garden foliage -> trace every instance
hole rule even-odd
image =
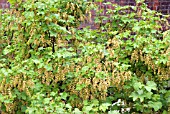
[[[101,16],[103,10],[98,8],[94,3],[83,0],[28,0],[24,2],[21,0],[10,0],[13,8],[3,11],[1,9],[0,24],[0,108],[2,113],[17,113],[40,114],[55,113],[62,114],[105,113],[113,114],[126,113],[155,113],[157,112],[167,114],[170,109],[170,92],[168,82],[170,78],[170,37],[169,24],[165,16],[160,13],[151,10],[140,0],[136,1],[136,6],[125,6],[113,5],[114,9],[107,9],[107,16]],[[80,30],[78,28],[81,23],[90,21],[91,15],[90,11],[93,7],[96,11],[95,24],[99,26],[97,30],[92,30],[87,27]]]

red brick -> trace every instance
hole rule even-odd
[[[145,2],[148,6],[148,8],[156,10],[162,12],[164,14],[170,14],[170,0],[145,0]],[[134,5],[132,6],[136,5],[135,0],[103,0],[103,2],[95,2],[98,7],[99,5],[99,9],[104,9],[104,10],[101,15],[102,17],[102,15],[106,15],[107,8],[108,9],[113,9],[115,8],[111,5],[107,5],[103,3],[110,2],[113,4],[118,4],[122,6],[125,5]],[[92,15],[92,19],[91,19],[92,21],[88,23],[85,23],[80,26],[80,28],[82,27],[89,26],[90,24],[91,28],[98,28],[98,25],[95,25],[94,22],[94,18],[96,14],[96,11],[93,10],[91,11]],[[0,0],[0,7],[1,9],[8,8],[9,8],[9,3],[8,5],[7,0]]]
[[[8,1],[6,0],[0,0],[0,3],[6,3]]]

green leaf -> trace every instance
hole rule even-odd
[[[10,45],[8,45],[3,51],[4,56],[5,55],[11,52],[12,50]]]
[[[86,100],[84,100],[83,102],[83,106],[84,104],[85,106],[89,104],[90,103]]]
[[[76,90],[82,90],[85,86],[86,88],[86,84],[77,84],[76,86]]]
[[[70,104],[66,104],[65,108],[66,106],[66,108],[71,109],[72,107]]]
[[[37,59],[35,59],[32,61],[36,64],[40,63],[41,62]]]
[[[24,100],[28,99],[27,98],[27,94],[25,92],[21,92],[21,94],[18,90],[14,90],[16,91],[15,95],[16,93],[18,97]]]
[[[145,95],[139,95],[140,102],[143,102],[145,97]]]
[[[83,112],[82,112],[77,108],[75,108],[73,112],[75,114],[83,114]]]
[[[44,98],[44,102],[43,100],[44,104],[49,104],[51,99],[53,99],[51,97],[49,98]]]
[[[135,82],[133,85],[134,89],[137,90],[141,89],[144,85],[140,82]]]
[[[0,92],[0,102],[3,102],[4,101],[4,97]]]
[[[52,71],[53,69],[51,64],[47,64],[43,67],[48,71]]]
[[[24,14],[25,18],[30,19],[32,19],[35,15],[33,11],[27,11],[29,12],[24,12]]]
[[[142,3],[146,0],[136,0],[136,3]]]
[[[60,15],[59,14],[55,14],[53,15],[57,18],[55,19],[60,19]]]
[[[16,0],[8,0],[9,3],[13,5],[16,3]]]
[[[153,94],[152,92],[148,92],[144,94],[146,98],[151,99]]]
[[[92,103],[94,106],[98,106],[99,104],[99,100],[95,99],[91,101],[93,102]]]
[[[162,114],[168,114],[168,113],[165,109]]]
[[[27,108],[26,112],[30,114],[33,114],[34,112],[34,111],[38,110],[34,107],[30,107],[32,108]]]
[[[156,101],[160,100],[160,95],[158,94],[154,94],[152,97],[153,100]]]
[[[134,105],[137,111],[139,111],[143,112],[143,105],[139,104],[141,103],[137,103]]]
[[[8,103],[6,104],[11,103],[14,102],[10,99],[6,99],[8,100],[4,100],[4,103]]]
[[[85,112],[87,114],[92,110],[93,106],[91,105],[89,106],[84,106],[83,108],[83,112]]]
[[[21,106],[21,111],[24,112],[26,111],[27,107],[25,106]]]
[[[104,104],[100,105],[99,110],[103,111],[104,113],[109,107],[110,106],[112,105],[110,103],[102,103]]]
[[[140,30],[140,26],[134,26],[133,29],[134,31],[138,32]]]
[[[82,69],[83,72],[86,72],[89,68],[89,66],[84,66]]]
[[[57,33],[56,32],[51,30],[50,32],[50,36],[56,37],[57,35]],[[54,28],[54,27],[53,26],[53,28]]]
[[[4,76],[8,76],[8,72],[7,69],[3,68],[0,70],[2,74],[0,75],[4,74]]]
[[[66,100],[66,99],[68,95],[68,93],[64,92],[62,93],[60,93],[61,98],[65,100]]]
[[[51,96],[55,96],[57,94],[55,92],[51,92],[50,94]]]
[[[133,98],[133,101],[137,101],[135,100],[138,99],[138,94],[136,92],[132,92],[130,96],[128,96]]]
[[[161,102],[157,102],[149,101],[148,104],[149,107],[154,108],[155,111],[157,111],[162,108],[162,103]]]
[[[152,81],[148,81],[145,87],[145,89],[149,92],[151,92],[151,90],[157,90],[157,86],[155,82]]]
[[[143,90],[137,90],[137,92],[140,96],[141,95],[144,93]]]

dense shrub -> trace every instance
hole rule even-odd
[[[98,13],[94,22],[100,26],[98,30],[92,30],[87,27],[80,30],[77,29],[81,22],[87,21],[90,16],[90,9],[94,8],[98,9],[95,4],[82,0],[29,0],[24,2],[20,1],[16,2],[10,1],[15,7],[1,13],[0,42],[1,49],[0,56],[0,106],[3,113],[28,113],[32,114],[61,113],[73,113],[77,114],[86,113],[108,113],[112,114],[121,113],[168,113],[170,106],[170,90],[168,90],[168,82],[170,75],[170,39],[169,24],[163,15],[155,11],[148,9],[146,5],[138,0],[136,6],[123,6],[114,5],[114,10],[108,9],[108,16],[100,16],[101,9]],[[161,26],[165,26],[167,30],[163,30]]]

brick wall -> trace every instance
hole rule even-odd
[[[145,3],[147,3],[149,8],[155,10],[162,12],[164,14],[170,14],[170,0],[145,0]],[[105,8],[111,8],[111,5],[106,5],[102,4],[108,2],[115,3],[121,5],[135,5],[135,0],[103,0],[103,3],[98,3],[99,6],[100,4],[100,7]],[[10,5],[7,1],[9,0],[0,0],[0,8],[5,9],[5,8],[9,8],[10,6]]]
[[[10,4],[6,1],[8,0],[0,0],[0,9],[5,9],[10,7]]]
[[[148,6],[150,9],[159,11],[163,13],[164,14],[170,14],[170,0],[145,0],[145,3],[149,5]],[[136,5],[135,2],[135,0],[103,0],[103,3],[109,2],[114,3],[121,5]],[[108,6],[105,6],[103,7],[110,8],[109,4]]]
[[[156,10],[163,13],[164,14],[170,14],[170,0],[145,0],[145,3],[148,4],[148,7],[153,10]],[[109,7],[109,9],[113,7],[111,5],[107,5],[103,3],[110,2],[114,4],[118,4],[123,6],[124,5],[136,5],[135,2],[135,0],[103,0],[102,4],[101,2],[96,3],[99,7],[100,5],[100,8],[108,9]],[[93,20],[87,23],[89,24],[85,23],[82,23],[80,27],[81,28],[83,28],[85,26],[90,25],[92,29],[94,29],[98,26],[96,25],[94,25],[94,23],[95,11],[92,11],[92,19],[90,20]],[[10,6],[10,4],[6,2],[8,1],[6,0],[0,0],[0,8],[5,9],[5,8],[9,8]],[[102,15],[106,15],[106,9],[102,14]],[[169,20],[170,22],[170,17]],[[94,1],[96,0],[92,0]]]
[[[153,10],[157,10],[158,12],[162,12],[164,14],[170,14],[170,0],[145,0],[145,3],[149,6],[147,7]],[[99,6],[100,6],[101,9],[111,9],[114,8],[110,5],[107,5],[103,3],[110,2],[113,4],[118,4],[122,6],[127,5],[131,5],[135,6],[136,5],[135,0],[103,0],[102,4],[101,2],[99,2],[95,3]],[[80,27],[81,28],[85,27],[86,26],[90,25],[91,29],[95,29],[99,27],[98,26],[94,24],[95,11],[92,11],[92,18],[90,22],[86,23],[82,23]],[[106,15],[106,10],[102,13],[102,15]],[[169,21],[170,23],[170,19],[169,17]]]

